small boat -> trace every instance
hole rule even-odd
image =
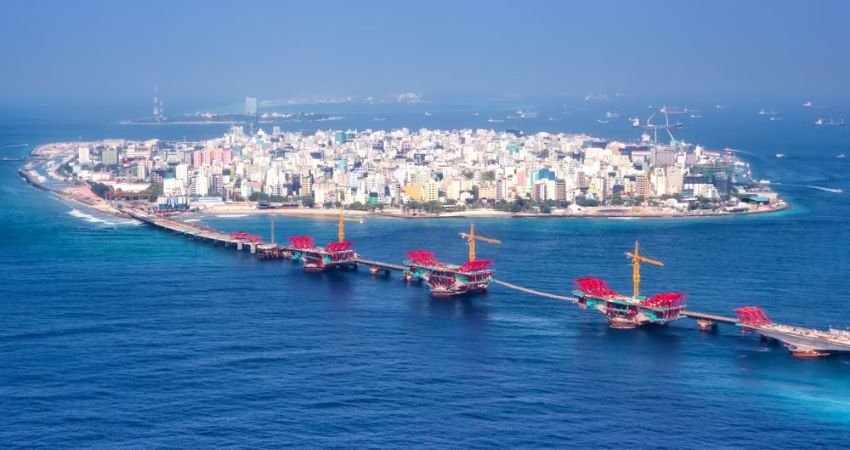
[[[786,155],[783,153],[778,153],[774,156],[777,158],[784,158]]]
[[[814,123],[814,125],[819,126],[820,126],[824,124],[824,122],[822,118],[818,118]]]
[[[805,101],[802,106],[806,108],[809,108],[813,106],[812,102],[810,101]]]
[[[835,157],[838,159],[844,159],[846,157],[844,153],[842,153],[838,155]]]
[[[432,113],[430,112],[425,112],[425,116],[429,116],[428,117],[432,116]]]

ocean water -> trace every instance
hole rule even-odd
[[[701,334],[691,322],[682,320],[662,329],[610,330],[600,316],[568,304],[493,286],[487,295],[456,300],[432,299],[422,286],[404,284],[397,276],[372,278],[368,273],[306,274],[290,263],[269,262],[69,205],[26,185],[14,174],[21,162],[0,162],[0,444],[5,448],[316,447],[519,448],[846,448],[850,432],[850,357],[795,361],[784,349],[726,327],[716,334]],[[733,147],[753,163],[757,177],[781,183],[776,188],[793,203],[793,209],[770,216],[677,220],[476,220],[480,233],[502,239],[503,246],[480,245],[480,257],[494,259],[499,279],[542,290],[566,294],[576,277],[592,275],[606,279],[618,291],[630,290],[630,269],[623,255],[637,239],[648,255],[666,262],[665,268],[645,267],[643,292],[685,291],[693,310],[728,314],[741,305],[760,305],[777,321],[813,326],[850,325],[850,233],[848,195],[817,188],[850,190],[850,162],[835,156],[850,152],[850,135],[846,127],[818,128],[809,125],[818,112],[784,104],[784,120],[771,122],[755,114],[761,106],[730,107],[722,111],[703,110],[703,118],[687,122],[681,137],[714,148]],[[382,112],[384,121],[373,121],[376,111],[354,112],[329,128],[516,126],[531,132],[542,130],[587,131],[598,136],[635,136],[624,117],[645,112],[621,110],[623,120],[605,125],[596,121],[611,106],[577,107],[558,107],[536,119],[492,124],[485,120],[511,111],[458,108]],[[118,126],[118,119],[11,116],[0,127],[1,156],[21,156],[40,142],[111,137],[192,139],[219,135],[223,126]],[[350,224],[345,230],[364,257],[399,262],[406,250],[428,248],[447,261],[461,261],[467,251],[457,234],[469,225],[463,220],[414,221],[369,218],[364,224]],[[277,219],[276,238],[308,233],[321,242],[335,239],[336,224],[331,221]],[[210,217],[200,222],[225,230],[270,234],[267,217]]]

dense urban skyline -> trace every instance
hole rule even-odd
[[[164,96],[177,103],[230,101],[252,94],[264,99],[335,95],[381,95],[413,91],[439,96],[549,95],[623,92],[636,95],[737,95],[760,96],[796,95],[846,99],[850,94],[844,80],[850,77],[850,67],[839,47],[849,36],[842,23],[850,11],[848,2],[735,2],[605,2],[589,4],[558,2],[421,3],[400,5],[381,1],[358,3],[328,1],[313,3],[247,2],[194,2],[135,4],[92,1],[74,2],[39,1],[8,4],[0,23],[5,71],[0,75],[0,103],[43,100],[130,103],[147,100],[154,82],[159,81]]]

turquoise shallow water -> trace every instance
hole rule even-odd
[[[715,335],[701,334],[683,320],[660,330],[610,331],[599,316],[563,303],[493,287],[486,296],[452,301],[431,299],[423,288],[360,273],[307,275],[288,263],[271,263],[69,206],[25,185],[14,173],[20,163],[0,163],[0,228],[3,232],[0,260],[0,440],[5,446],[133,448],[146,447],[388,446],[481,448],[488,447],[845,448],[850,432],[850,357],[808,361],[792,360],[780,346],[766,346],[729,328]],[[755,217],[676,220],[477,220],[478,229],[505,241],[501,247],[482,246],[481,256],[495,259],[498,278],[550,292],[566,293],[577,276],[598,275],[623,292],[629,289],[630,272],[622,253],[635,241],[668,266],[644,270],[644,291],[686,291],[691,308],[721,314],[745,304],[761,304],[775,320],[815,326],[848,325],[850,217],[847,196],[805,186],[850,189],[848,164],[834,155],[849,151],[846,129],[815,130],[802,124],[773,129],[765,121],[730,127],[740,119],[708,118],[688,131],[713,146],[731,146],[748,152],[760,176],[785,183],[778,187],[795,205],[785,213]],[[406,249],[429,248],[446,260],[461,260],[466,251],[457,235],[467,224],[456,220],[413,221],[374,219],[346,228],[361,253],[371,258],[398,262]],[[0,129],[0,145],[119,136],[201,137],[217,135],[216,127],[121,127],[103,122],[44,120],[13,122]],[[335,238],[335,222],[278,219],[277,238],[308,233],[323,242]],[[267,217],[203,218],[217,228],[269,234]],[[28,147],[3,147],[4,155],[24,154]],[[461,120],[436,112],[429,120]],[[564,129],[588,125],[564,120]],[[415,119],[401,115],[386,122]],[[529,129],[550,124],[527,122]],[[788,158],[773,158],[780,148]],[[631,130],[610,129],[612,136]]]

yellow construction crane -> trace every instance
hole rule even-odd
[[[500,240],[479,236],[475,234],[475,229],[474,224],[470,224],[470,229],[469,233],[459,233],[461,237],[467,239],[469,248],[469,261],[475,261],[476,254],[475,253],[475,244],[476,240],[489,243],[496,244],[501,244]]]
[[[325,215],[307,216],[303,217],[325,220],[338,220],[338,238],[339,242],[344,242],[345,238],[344,223],[349,222],[364,223],[364,219],[360,218],[351,218],[343,216],[343,209],[340,207],[338,216]]]
[[[639,250],[639,244],[636,240],[635,243],[634,252],[625,252],[626,257],[632,260],[633,272],[633,297],[636,298],[639,296],[640,279],[640,264],[645,263],[657,266],[665,266],[662,262],[645,257],[640,255]]]

